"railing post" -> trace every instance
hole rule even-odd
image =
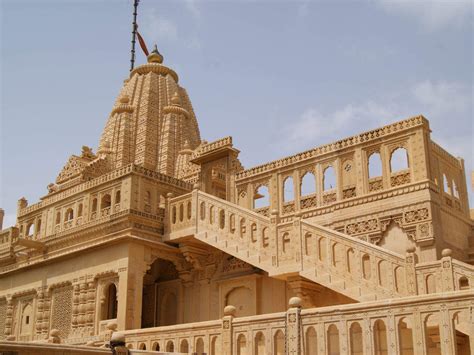
[[[455,287],[454,286],[454,282],[451,253],[452,254],[451,249],[443,249],[442,251],[441,268],[442,266],[441,273],[441,282],[442,292],[454,291]]]
[[[292,297],[289,301],[289,308],[286,313],[285,353],[289,355],[302,355],[302,328],[301,317],[300,313],[302,300],[298,297]]]
[[[221,350],[223,355],[232,355],[233,351],[233,335],[232,322],[235,315],[236,309],[233,305],[229,305],[224,308],[224,316],[222,319],[222,348]]]
[[[405,269],[406,267],[405,273],[406,281],[407,295],[417,295],[418,293],[417,287],[416,272],[416,260],[415,247],[408,247],[406,251],[405,264]]]
[[[192,201],[191,202],[192,206],[195,205],[192,209],[192,214],[194,214],[195,215],[190,217],[193,218],[194,216],[195,222],[194,224],[195,228],[195,232],[198,233],[198,225],[200,217],[199,215],[201,210],[200,208],[198,198],[199,200],[198,192],[199,194],[199,183],[195,183],[193,186],[192,197]]]
[[[165,219],[165,233],[170,233],[171,229],[171,204],[171,200],[174,196],[175,195],[171,192],[168,192],[166,196],[166,200]]]
[[[272,261],[272,267],[278,267],[279,250],[278,241],[278,231],[279,215],[279,211],[276,209],[272,209],[270,213],[270,218],[269,235],[273,240],[273,246],[271,243],[272,249],[271,248]]]
[[[297,242],[296,248],[292,249],[295,251],[295,260],[298,265],[299,262],[299,270],[303,271],[304,267],[303,266],[303,254],[304,256],[303,247],[303,243],[302,239],[303,237],[302,232],[301,221],[303,213],[299,211],[298,211],[294,213],[293,224],[293,228],[294,238]]]

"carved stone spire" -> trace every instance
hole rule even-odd
[[[133,163],[169,175],[176,175],[176,169],[179,152],[183,150],[187,141],[187,149],[195,150],[201,142],[198,124],[190,101],[185,89],[178,85],[178,75],[171,69],[163,65],[163,56],[158,52],[157,45],[147,58],[147,63],[137,67],[130,73],[130,77],[126,80],[107,122],[100,140],[99,150],[106,148],[110,151],[109,158],[114,168]]]

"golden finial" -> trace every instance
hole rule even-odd
[[[153,51],[148,55],[147,59],[148,63],[157,63],[159,64],[163,62],[163,57],[158,51],[157,46],[155,43]]]

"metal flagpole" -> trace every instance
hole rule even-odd
[[[135,58],[135,45],[136,41],[137,25],[137,21],[136,23],[137,17],[137,10],[139,2],[139,0],[134,0],[134,5],[133,20],[132,27],[131,56],[131,65],[130,70],[131,72],[134,68]]]

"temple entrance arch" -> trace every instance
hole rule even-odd
[[[143,284],[142,307],[142,328],[158,326],[172,325],[180,323],[183,320],[181,304],[181,291],[182,283],[175,265],[171,261],[159,258],[157,258],[152,264],[144,276]]]

